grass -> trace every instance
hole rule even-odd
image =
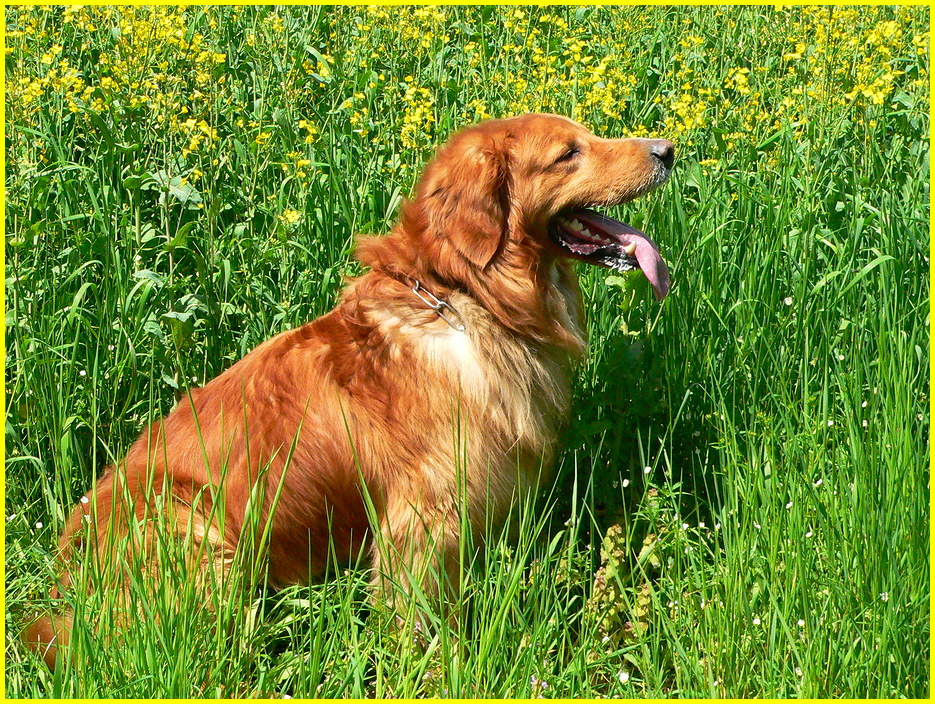
[[[396,15],[392,8],[7,8],[6,359],[6,694],[10,697],[373,696],[624,697],[926,697],[929,691],[928,256],[928,14],[924,8],[423,8]],[[66,514],[102,466],[122,454],[146,422],[169,411],[179,391],[210,379],[270,335],[314,318],[332,306],[344,276],[358,270],[348,258],[354,232],[386,232],[434,144],[476,119],[536,110],[569,114],[603,135],[655,135],[677,140],[680,160],[667,188],[616,213],[654,236],[671,266],[674,290],[660,307],[640,280],[582,269],[592,354],[578,371],[575,406],[555,481],[523,515],[517,543],[492,538],[465,567],[462,633],[440,628],[426,651],[412,648],[366,601],[367,566],[339,570],[324,584],[244,591],[207,609],[182,576],[130,585],[139,612],[110,640],[92,627],[120,608],[99,594],[72,596],[79,614],[74,665],[49,674],[15,638],[25,618],[48,603],[55,542]]]

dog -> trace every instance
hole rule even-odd
[[[409,590],[416,579],[428,592],[437,589],[425,575],[456,576],[462,526],[478,533],[508,512],[511,502],[537,485],[556,457],[558,436],[570,413],[571,365],[586,350],[582,301],[572,261],[644,272],[660,301],[670,288],[667,268],[654,242],[642,232],[590,209],[631,201],[667,181],[676,155],[673,143],[660,139],[602,139],[568,118],[541,113],[481,122],[456,134],[426,167],[413,198],[402,205],[400,220],[388,235],[359,238],[355,256],[370,270],[350,282],[334,309],[320,318],[268,340],[202,388],[190,390],[167,416],[146,428],[121,461],[106,470],[68,518],[59,547],[65,565],[83,550],[107,555],[105,543],[127,533],[135,520],[144,534],[154,509],[163,513],[179,535],[192,536],[204,564],[225,571],[246,531],[245,515],[260,482],[262,513],[270,528],[266,557],[270,584],[279,586],[322,577],[331,559],[370,550],[376,592],[387,594],[389,579]],[[43,616],[26,629],[24,638],[53,668],[59,647],[68,644],[72,615]],[[72,580],[66,568],[53,595]]]

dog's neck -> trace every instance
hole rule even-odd
[[[509,238],[499,253],[487,267],[481,270],[451,248],[445,240],[397,228],[386,236],[360,238],[355,257],[376,273],[397,280],[411,289],[416,281],[440,301],[447,301],[455,291],[468,295],[487,311],[503,326],[521,337],[567,349],[574,357],[584,352],[584,345],[577,280],[569,264],[541,251],[517,244],[530,238]]]

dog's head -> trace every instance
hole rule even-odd
[[[643,269],[660,300],[669,287],[668,271],[654,243],[640,231],[589,209],[595,206],[610,206],[630,201],[666,182],[674,162],[674,144],[662,139],[600,139],[572,120],[557,115],[531,114],[507,119],[485,121],[453,136],[426,168],[412,201],[405,205],[390,248],[373,241],[363,243],[358,254],[365,263],[438,280],[443,284],[466,288],[513,329],[543,327],[548,311],[532,309],[547,295],[550,264],[564,257],[618,269]]]
[[[566,256],[613,268],[642,268],[660,299],[668,291],[668,274],[653,242],[636,229],[590,210],[590,206],[612,206],[635,199],[667,181],[674,161],[674,145],[666,140],[598,138],[576,122],[560,116],[535,114],[480,123],[457,134],[428,166],[416,194],[429,233],[450,243],[467,261],[481,269],[487,268],[511,241]]]

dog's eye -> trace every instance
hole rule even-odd
[[[572,145],[565,150],[553,163],[558,164],[570,161],[580,153],[580,147],[576,145]]]

